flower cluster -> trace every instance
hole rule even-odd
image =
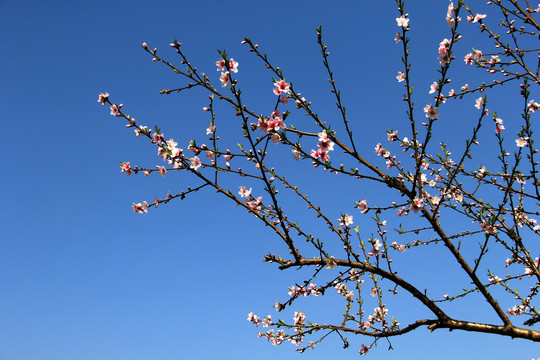
[[[134,212],[138,212],[140,214],[147,213],[148,205],[149,204],[145,201],[141,202],[143,203],[133,203],[133,204],[132,208]]]
[[[526,311],[526,307],[525,305],[521,305],[519,306],[514,306],[511,308],[507,309],[507,313],[511,316],[516,316],[524,314]]]
[[[318,296],[322,294],[322,288],[317,286],[316,284],[310,283],[307,288],[304,286],[296,288],[294,285],[288,288],[289,290],[288,295],[292,297],[301,296],[306,297],[311,294],[311,295]]]
[[[262,196],[261,196],[257,198],[256,199],[250,196],[246,201],[246,202],[248,206],[251,211],[256,212],[260,211],[262,208]]]
[[[347,289],[346,285],[342,283],[339,283],[334,286],[334,287],[338,294],[344,296],[345,299],[349,300],[353,298],[354,294],[353,292]]]
[[[328,155],[329,151],[333,151],[334,146],[334,142],[331,141],[326,131],[321,131],[323,132],[318,133],[319,139],[318,146],[318,150],[311,150],[311,156],[314,158],[319,159],[324,162],[328,161],[331,157]]]
[[[450,2],[450,3],[447,10],[446,20],[449,27],[453,27],[455,23],[456,19],[458,22],[462,20],[461,19],[460,17],[457,17],[457,19],[454,18],[455,8],[453,2]]]
[[[528,108],[531,113],[535,113],[533,112],[540,110],[540,104],[536,102],[533,100],[531,100],[528,104]]]
[[[394,249],[400,252],[405,252],[406,248],[406,246],[404,245],[398,245],[398,243],[397,242],[393,242],[391,245]]]
[[[441,42],[440,42],[438,50],[439,54],[438,60],[441,65],[443,66],[449,63],[451,59],[449,54],[450,44],[451,46],[451,41],[447,39],[445,39]]]
[[[230,71],[236,73],[238,72],[238,62],[237,62],[233,60],[235,59],[231,58],[228,63],[229,64],[228,69],[229,71],[227,71],[226,63],[225,59],[220,59],[216,62],[217,70],[218,71],[222,71],[220,76],[221,86],[223,87],[227,86],[230,82]]]
[[[282,118],[281,112],[277,108],[270,116],[269,118],[263,118],[259,117],[258,120],[257,128],[262,131],[266,133],[272,133],[273,141],[275,136],[280,137],[276,132],[286,127]]]

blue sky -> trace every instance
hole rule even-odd
[[[0,360],[47,359],[245,359],[356,357],[363,339],[349,335],[351,349],[341,350],[338,338],[329,339],[314,350],[299,356],[288,343],[277,348],[256,337],[257,329],[246,321],[247,313],[272,314],[275,298],[286,300],[288,286],[303,280],[301,271],[281,271],[261,261],[266,253],[286,251],[279,241],[250,215],[208,189],[140,216],[132,213],[131,204],[197,185],[191,177],[173,174],[162,177],[125,176],[119,172],[119,162],[126,161],[149,167],[162,164],[152,145],[134,137],[132,132],[96,102],[99,92],[106,92],[141,124],[159,125],[167,138],[172,137],[185,149],[190,138],[204,143],[208,117],[200,108],[208,104],[207,95],[197,90],[185,95],[159,95],[159,90],[180,86],[184,83],[140,48],[142,41],[158,48],[161,57],[176,59],[168,44],[177,37],[191,62],[218,82],[214,64],[223,48],[240,63],[238,77],[248,103],[261,112],[271,112],[275,99],[270,73],[240,42],[245,37],[251,38],[313,104],[323,119],[339,119],[316,43],[315,28],[322,24],[325,42],[332,54],[330,61],[356,136],[370,160],[376,160],[372,147],[385,140],[387,128],[406,128],[405,108],[400,99],[403,89],[394,79],[400,68],[400,47],[394,43],[397,13],[393,2],[328,1],[259,2],[111,1],[107,2],[2,0],[0,4],[1,73],[0,104],[4,140],[0,143],[1,158],[0,259]],[[388,353],[383,340],[369,358],[438,359],[528,359],[539,356],[538,348],[524,341],[441,330],[431,333],[424,329],[392,340],[395,351]],[[445,18],[447,1],[410,1],[412,67],[420,105],[429,102],[428,87],[436,78],[438,43],[449,34]],[[282,163],[288,177],[304,182],[304,186],[334,217],[353,210],[354,202],[373,195],[377,188],[362,188],[313,170],[307,162],[297,166],[290,158]],[[463,286],[454,277],[455,268],[441,269],[438,253],[420,252],[403,262],[403,272],[423,283],[435,282],[435,297],[449,289]],[[309,314],[325,317],[332,308],[337,316],[343,311],[339,298],[309,299],[295,306]],[[228,106],[218,105],[218,121],[232,148],[240,126]],[[465,114],[460,107],[440,126],[444,139],[462,141],[462,129],[456,122]],[[473,68],[462,66],[452,77],[456,83],[479,80]],[[475,299],[452,310],[464,316],[479,313]],[[479,36],[469,30],[457,53],[466,54]],[[403,313],[421,314],[407,298],[394,306]],[[499,111],[511,113],[513,107],[500,105]],[[295,113],[299,123],[304,120],[302,113]],[[353,214],[361,224],[359,212]]]

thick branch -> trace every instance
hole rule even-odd
[[[449,320],[449,318],[434,302],[412,285],[403,279],[394,274],[379,268],[359,262],[356,262],[347,260],[335,259],[335,263],[340,266],[354,268],[364,270],[378,275],[389,280],[403,288],[420,301],[436,315],[439,320]],[[314,266],[312,265],[322,266],[326,266],[326,260],[317,258],[310,259],[301,259],[297,261],[289,261],[284,263],[279,267],[281,270],[297,266]]]

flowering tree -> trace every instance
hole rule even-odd
[[[446,15],[448,33],[438,47],[439,76],[430,86],[430,101],[419,112],[414,106],[409,48],[411,24],[402,0],[397,0],[396,43],[402,50],[402,67],[396,74],[397,83],[406,89],[402,99],[408,124],[402,129],[390,129],[385,136],[388,145],[373,144],[377,158],[372,162],[365,145],[356,141],[330,65],[329,52],[322,38],[322,28],[317,28],[317,40],[341,121],[332,122],[322,119],[279,67],[275,67],[249,38],[241,41],[273,75],[275,106],[261,114],[244,102],[239,81],[235,79],[240,64],[222,50],[216,63],[219,83],[192,65],[176,40],[170,45],[180,57],[181,66],[176,66],[143,43],[142,47],[152,58],[186,79],[186,86],[160,91],[168,95],[200,87],[209,94],[209,104],[203,108],[208,120],[206,132],[209,146],[191,139],[185,152],[172,137],[169,141],[158,127],[151,129],[138,123],[105,93],[100,94],[98,102],[110,106],[111,115],[125,119],[137,137],[145,138],[153,144],[165,164],[150,169],[121,162],[121,171],[127,174],[165,175],[170,171],[190,173],[198,183],[180,192],[133,204],[133,211],[142,214],[154,208],[208,187],[240,206],[272,230],[288,249],[286,254],[269,253],[264,259],[282,270],[303,268],[306,278],[290,286],[287,298],[276,301],[275,310],[282,311],[304,298],[327,296],[333,291],[343,298],[343,311],[335,322],[319,324],[299,311],[295,312],[292,322],[249,314],[247,320],[265,329],[258,334],[275,345],[290,341],[302,353],[335,332],[347,347],[346,333],[362,335],[368,340],[358,351],[364,355],[379,341],[410,332],[418,328],[461,330],[540,341],[540,331],[534,329],[540,321],[540,312],[534,304],[540,285],[539,240],[540,226],[535,219],[540,190],[531,117],[540,107],[531,97],[531,90],[539,83],[540,64],[535,39],[540,36],[540,26],[534,17],[540,10],[514,0],[488,2],[503,18],[497,31],[485,23],[486,15],[477,12],[461,1],[456,5],[450,3]],[[299,168],[310,167],[348,179],[357,187],[373,186],[387,196],[373,195],[353,200],[336,220],[332,209],[324,209],[302,190],[302,186],[287,179],[282,158],[270,154],[287,148]],[[450,258],[454,273],[460,271],[461,287],[445,295],[422,289],[415,278],[402,277],[400,267],[408,267],[407,259],[427,247],[437,256]],[[450,102],[469,102],[471,125],[463,129],[463,143],[433,142]],[[511,125],[487,108],[490,92],[513,83],[519,84],[520,120],[514,118]],[[221,126],[214,110],[215,100],[232,105],[242,133],[236,150],[222,150]],[[498,319],[492,324],[473,318],[460,319],[448,304],[455,302],[464,302],[471,298],[478,299]],[[401,325],[389,304],[401,296],[412,296],[428,315]],[[450,76],[454,68],[467,65],[476,67],[488,77],[485,83],[450,89]],[[458,50],[461,26],[486,35],[491,50]],[[313,235],[309,223],[300,224],[293,200],[303,204],[316,221],[321,221],[328,230],[324,235]],[[372,226],[354,226],[357,217],[373,219]],[[480,142],[497,150],[481,153]],[[244,167],[233,168],[233,160],[247,162]],[[515,130],[516,136],[505,129],[505,125]]]

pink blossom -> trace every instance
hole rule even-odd
[[[424,206],[423,205],[423,200],[420,198],[415,197],[413,200],[413,201],[409,206],[409,210],[415,211],[413,212],[416,213],[422,210]]]
[[[119,105],[113,104],[111,106],[110,104],[111,115],[116,116],[122,116],[119,111],[122,106],[122,104]]]
[[[401,82],[405,80],[406,78],[405,74],[402,72],[398,72],[398,76],[397,74],[396,79],[399,81],[397,82]]]
[[[316,286],[315,284],[311,283],[310,282],[309,288],[306,290],[309,292],[311,292],[311,294],[317,297],[317,296],[321,295],[321,289]]]
[[[448,96],[454,96],[455,94],[454,88],[453,90],[452,88],[449,92]]]
[[[211,134],[215,132],[216,128],[212,123],[206,130],[206,135],[207,135]]]
[[[166,141],[167,148],[170,150],[174,149],[179,144],[176,142],[171,138],[170,140]]]
[[[276,81],[274,84],[275,87],[273,91],[274,93],[275,94],[279,96],[280,95],[283,93],[287,93],[287,95],[290,91],[290,85],[284,80],[279,80],[281,81]]]
[[[472,22],[475,23],[485,18],[486,18],[487,15],[483,14],[477,14],[474,18]]]
[[[503,125],[503,120],[501,118],[497,118],[494,120],[496,125],[496,130],[495,128],[496,133],[500,133],[501,131],[505,129],[505,127]]]
[[[263,326],[264,327],[268,327],[268,326],[273,324],[271,320],[271,315],[269,315],[262,320]]]
[[[348,226],[352,224],[353,224],[353,217],[352,215],[344,214],[346,215],[342,215],[342,217],[337,219],[340,224],[340,226]]]
[[[408,14],[404,15],[400,16],[402,17],[396,18],[397,26],[404,27],[408,27],[409,19],[407,18]]]
[[[318,133],[319,139],[318,148],[326,152],[333,151],[334,143],[329,139],[327,134],[326,131],[321,131],[323,132]]]
[[[329,161],[330,157],[328,154],[328,151],[322,150],[324,149],[319,148],[317,151],[313,150],[311,150],[311,156],[314,158],[319,159],[323,162]]]
[[[473,56],[473,54],[471,53],[467,53],[469,54],[465,55],[464,60],[465,64],[468,65],[472,65],[473,61],[472,62]]]
[[[145,126],[141,126],[138,128],[134,129],[135,134],[138,138],[142,132],[143,135],[144,134],[147,132],[147,127]]]
[[[520,305],[519,307],[515,306],[512,308],[511,309],[507,309],[507,313],[511,316],[517,316],[522,314],[525,313],[526,308],[525,305]]]
[[[468,84],[465,84],[465,85],[461,87],[461,91],[468,91],[469,87]]]
[[[222,71],[220,78],[222,88],[223,87],[227,86],[230,82],[230,73],[227,71],[223,72]]]
[[[424,112],[426,113],[426,117],[433,120],[438,118],[439,117],[438,108],[436,107],[431,107],[433,106],[429,104],[424,107]]]
[[[527,145],[527,142],[529,138],[527,136],[526,138],[520,137],[520,138],[515,140],[516,142],[516,146],[521,147],[525,147],[523,146]]]
[[[392,132],[390,130],[387,135],[389,143],[390,142],[394,142],[392,141],[396,140],[398,131],[397,130]]]
[[[258,129],[265,132],[266,134],[270,130],[267,123],[266,119],[262,118],[258,118]]]
[[[435,93],[438,89],[438,84],[436,82],[432,82],[434,83],[430,86],[430,90],[429,92],[430,94]]]
[[[492,55],[490,59],[489,63],[493,65],[500,62],[500,58],[498,56],[494,55]]]
[[[445,65],[450,62],[450,58],[448,54],[449,48],[451,43],[449,39],[444,39],[439,45],[439,50],[438,48],[439,55],[438,59],[441,65]]]
[[[220,60],[216,61],[217,71],[220,71],[225,70],[225,60],[223,59],[218,59]]]
[[[283,121],[280,117],[271,117],[266,121],[267,131],[268,131],[272,130],[277,131],[286,127]]]
[[[296,326],[301,326],[305,325],[305,314],[302,312],[295,312],[293,318],[295,327]]]
[[[399,43],[400,42],[402,38],[401,39],[401,34],[397,33],[394,39],[396,43]]]
[[[342,295],[346,293],[347,292],[346,285],[342,283],[339,283],[334,286],[334,287],[338,294]]]
[[[368,255],[376,256],[379,255],[380,251],[379,250],[381,246],[382,248],[382,243],[380,243],[379,239],[375,239],[375,240],[373,243],[373,247],[371,251]]]
[[[234,59],[232,58],[230,59],[229,60],[229,68],[231,72],[237,73],[238,71],[238,62],[234,61]]]
[[[242,198],[245,197],[249,197],[251,195],[252,189],[251,187],[248,191],[244,186],[240,186],[240,191],[238,193]]]
[[[481,60],[483,55],[482,51],[478,50],[474,50],[474,58],[476,61],[480,61]]]
[[[281,136],[277,133],[273,133],[271,136],[271,138],[272,142],[277,144],[281,140]]]
[[[166,176],[166,172],[167,172],[166,168],[163,166],[161,166],[157,165],[157,169],[159,170],[159,175],[163,176],[164,177]]]
[[[149,212],[147,211],[148,205],[146,201],[141,202],[143,203],[133,203],[133,204],[132,208],[134,212],[137,212],[141,214]]]
[[[496,227],[492,225],[490,225],[484,220],[480,222],[479,221],[479,226],[480,226],[482,230],[484,230],[486,234],[491,234],[491,235],[495,234],[496,230]]]
[[[130,167],[130,162],[124,162],[126,163],[121,163],[120,167],[121,169],[121,173],[126,172],[127,176],[131,176],[132,170]]]
[[[360,209],[361,213],[365,214],[369,210],[367,204],[367,199],[365,199],[356,203],[357,208]]]
[[[196,171],[196,170],[202,166],[202,164],[200,160],[197,156],[194,156],[190,161],[191,163],[190,168]]]
[[[476,100],[475,105],[475,106],[478,110],[479,109],[484,105],[484,101],[482,97],[480,97]]]
[[[371,327],[371,323],[369,321],[365,321],[363,324],[363,325],[365,328],[369,328]]]
[[[361,344],[361,350],[358,352],[362,355],[366,355],[368,352],[370,348],[371,347],[366,346],[365,344]]]
[[[103,107],[108,99],[109,95],[109,94],[105,92],[106,93],[100,93],[99,95],[98,102],[100,102]]]
[[[289,290],[288,294],[291,298],[292,297],[296,296],[298,292],[297,291],[296,287],[294,286],[290,286],[292,287],[289,287],[290,292]]]
[[[333,270],[337,265],[336,261],[335,263],[335,259],[333,256],[328,259],[325,260],[326,265],[325,266],[326,269]]]
[[[251,312],[251,313],[248,314],[247,320],[251,322],[257,326],[258,327],[260,321],[259,317]]]
[[[253,211],[257,212],[257,211],[261,210],[262,196],[256,199],[248,201],[247,202],[248,207]]]
[[[529,110],[532,114],[533,113],[536,111],[540,110],[540,104],[535,102],[536,101],[532,100],[528,103]]]
[[[155,143],[159,143],[163,141],[164,141],[164,134],[162,134],[154,133],[152,136],[152,142]]]
[[[294,159],[297,161],[299,160],[301,153],[302,152],[295,150],[297,149],[293,149],[292,151]]]
[[[374,309],[374,314],[376,319],[383,319],[387,314],[389,309],[385,308],[378,307]]]
[[[536,257],[533,263],[533,265],[537,270],[540,266],[540,258]],[[529,266],[526,266],[525,269],[525,273],[526,275],[530,275],[534,272],[533,271]]]
[[[404,245],[398,245],[397,242],[394,242],[391,244],[394,249],[400,252],[405,252],[406,248],[406,246]]]
[[[453,27],[455,22],[455,21],[453,17],[454,13],[454,6],[452,2],[451,2],[448,7],[446,20],[449,27]]]
[[[180,155],[183,151],[183,149],[175,148],[174,148],[171,150],[172,154],[172,158],[176,158],[180,156]]]

